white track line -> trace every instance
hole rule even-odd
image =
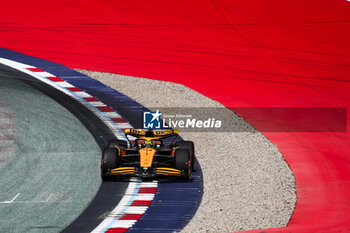
[[[16,194],[14,198],[9,201],[6,201],[0,202],[0,204],[9,204],[13,203],[16,198],[21,194],[19,193],[17,194]]]

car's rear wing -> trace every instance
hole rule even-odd
[[[177,136],[179,133],[179,131],[175,129],[162,129],[158,130],[144,129],[125,129],[124,132],[126,135],[130,135],[136,137],[153,137],[164,138],[173,136]]]

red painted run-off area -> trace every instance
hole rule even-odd
[[[344,0],[296,1],[267,0],[233,1],[226,0],[208,1],[169,0],[149,1],[82,0],[66,1],[57,0],[43,1],[21,1],[1,0],[0,29],[0,46],[61,63],[73,68],[80,68],[178,82],[204,94],[230,107],[350,107],[350,3]],[[271,229],[267,232],[327,232],[350,231],[350,141],[349,133],[332,132],[318,133],[264,132],[266,136],[279,148],[295,174],[298,199],[297,206],[290,222],[286,228]],[[293,117],[287,116],[271,119],[261,113],[263,121],[277,121],[286,124],[293,121]],[[246,119],[259,129],[261,122],[253,115],[240,112]]]

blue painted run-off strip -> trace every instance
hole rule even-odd
[[[159,183],[157,193],[154,200],[144,215],[128,232],[169,232],[180,231],[190,220],[194,215],[199,206],[203,193],[203,187],[202,172],[198,163],[196,163],[196,172],[193,173],[193,182],[164,181],[160,180]],[[120,113],[123,118],[130,122],[133,127],[138,128],[142,128],[142,113],[147,109],[135,101],[119,92],[106,86],[100,82],[68,68],[62,65],[22,54],[9,50],[0,48],[0,57],[9,59],[34,66],[51,73],[69,82],[73,85],[96,97],[100,100]]]

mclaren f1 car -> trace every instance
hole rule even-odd
[[[102,152],[101,175],[104,180],[114,176],[119,177],[137,176],[144,178],[148,178],[165,176],[170,177],[176,177],[184,179],[190,179],[195,165],[194,143],[191,141],[178,141],[178,131],[173,129],[161,130],[152,130],[126,129],[125,134],[128,141],[114,139],[108,142],[108,146]],[[128,138],[132,137],[136,140],[133,141]],[[170,140],[171,142],[166,142]]]

